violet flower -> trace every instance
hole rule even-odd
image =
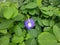
[[[33,19],[31,18],[27,20],[26,20],[24,24],[25,26],[28,30],[34,27],[35,25],[35,23]]]

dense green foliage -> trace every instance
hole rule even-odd
[[[0,45],[60,45],[60,0],[0,0]],[[34,28],[29,30],[25,28],[24,23],[24,22],[27,18],[27,14],[28,15],[35,21],[35,27]]]

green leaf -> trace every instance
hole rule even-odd
[[[12,20],[5,20],[1,22],[0,25],[0,29],[3,30],[1,29],[5,30],[3,29],[11,28],[13,26],[13,22],[15,21]]]
[[[35,39],[29,39],[25,42],[26,44],[27,45],[29,44],[30,45],[37,45],[37,43]]]
[[[7,29],[3,30],[0,30],[0,33],[7,34]]]
[[[41,27],[37,24],[36,25],[35,30],[39,31],[38,32],[39,35],[42,31]]]
[[[22,43],[24,39],[24,37],[20,36],[22,37],[19,37],[15,35],[14,35],[12,39],[12,42],[15,43]]]
[[[18,45],[16,43],[12,43],[12,42],[8,45]]]
[[[26,30],[23,30],[22,35],[24,38],[26,35]]]
[[[20,14],[16,16],[13,20],[18,21],[20,21],[24,19],[24,15]]]
[[[60,32],[60,28],[58,26],[54,25],[53,28],[53,32],[55,35],[58,41],[60,41],[60,34],[59,36]]]
[[[24,14],[27,14],[28,10],[24,9],[26,10],[22,10],[20,11]]]
[[[6,1],[13,2],[17,2],[19,0],[8,0]]]
[[[37,7],[36,3],[32,2],[31,2],[27,4],[26,7],[28,9],[32,9]]]
[[[53,33],[53,29],[50,27],[46,27],[45,26],[44,31],[47,32]]]
[[[15,6],[11,6],[7,7],[4,9],[3,16],[7,19],[9,19],[17,16],[18,15],[18,11]]]
[[[58,0],[56,0],[52,1],[54,0],[49,0],[49,3],[54,6],[57,5],[59,5],[60,3],[60,1]]]
[[[19,26],[18,24],[14,29],[15,34],[18,36],[22,36],[22,30]]]
[[[30,39],[31,38],[32,38],[30,34],[27,33],[27,35],[25,39],[26,40]]]
[[[60,45],[60,43],[57,44]]]
[[[13,13],[13,9],[11,7],[7,7],[7,9],[6,7],[3,13],[3,14],[6,19],[10,19],[12,17]]]
[[[37,37],[40,31],[39,31],[36,29],[32,29],[28,31],[28,35],[29,34],[33,37]]]
[[[54,20],[51,20],[50,23],[50,27],[53,27],[55,23]]]
[[[32,9],[28,10],[29,14],[32,15],[39,15],[39,11],[40,12],[38,8],[34,8],[36,9]]]
[[[18,26],[19,25],[22,29],[24,26],[24,22],[23,21],[19,22]]]
[[[18,14],[18,9],[16,7],[12,6],[11,7],[13,11],[13,13],[12,18],[16,17]]]
[[[38,17],[32,17],[35,22],[38,20]],[[37,19],[36,20],[36,18],[37,18]]]
[[[25,0],[18,0],[18,7],[21,7],[23,5],[23,1]]]
[[[52,16],[56,13],[53,13],[56,11],[55,7],[51,6],[47,6],[49,7],[41,7],[41,9],[42,13],[48,15],[48,16]]]
[[[48,32],[44,32],[42,33],[38,36],[38,40],[39,44],[44,45],[57,45],[57,41],[55,37],[55,36]]]
[[[9,45],[9,37],[8,36],[4,36],[0,38],[0,43],[1,41],[0,45]]]
[[[18,45],[25,45],[25,43],[23,42]]]
[[[29,10],[29,14],[34,15],[36,14],[35,10]]]
[[[45,19],[42,20],[43,25],[48,26],[49,26],[49,20]]]
[[[60,29],[60,22],[59,22],[57,23],[56,24]]]
[[[25,10],[26,8],[25,4],[24,6],[23,4],[20,9],[21,10]]]
[[[42,19],[40,18],[39,17],[37,21],[40,26],[44,26],[42,22]]]

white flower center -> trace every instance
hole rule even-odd
[[[31,27],[32,26],[31,23],[28,23],[28,26]]]

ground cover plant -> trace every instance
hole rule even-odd
[[[0,45],[60,45],[60,0],[0,0]]]

